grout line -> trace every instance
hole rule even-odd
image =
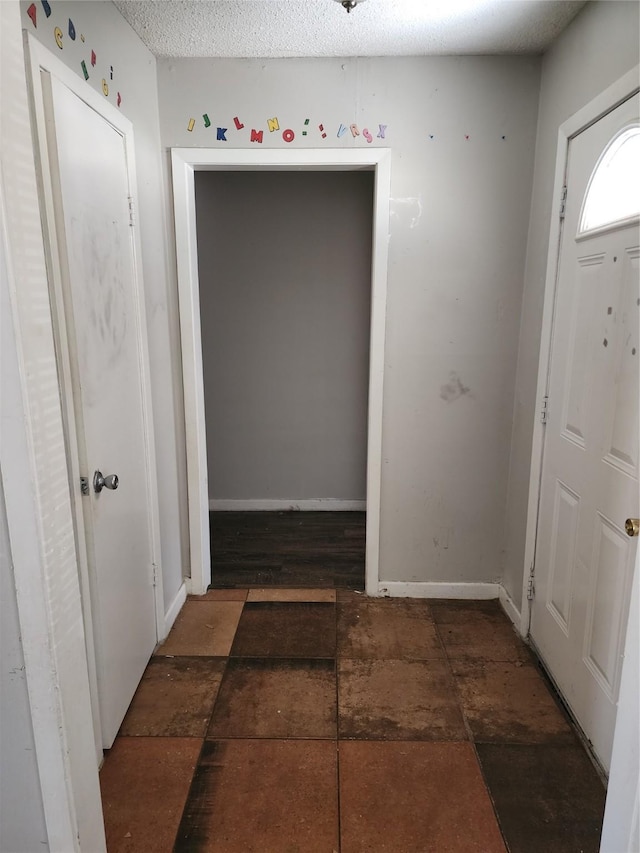
[[[454,693],[457,701],[458,706],[478,768],[480,772],[481,779],[493,810],[494,815],[506,850],[511,851],[501,822],[499,813],[483,770],[474,736],[465,712],[461,694],[456,676],[453,671],[451,664],[451,660],[440,631],[440,627],[437,621],[433,619],[437,635],[442,647],[452,680]]]
[[[201,747],[188,788],[187,793],[177,826],[171,850],[174,850],[178,841],[178,838],[188,804],[190,800],[195,781],[202,757],[206,742],[206,737],[203,739]]]
[[[224,669],[212,707],[210,715],[208,716],[201,747],[193,772],[178,824],[173,842],[172,850],[174,849],[178,840],[178,836],[191,795],[202,757],[204,749],[208,739],[207,736],[215,710],[217,704],[220,697],[225,679],[227,675],[229,659],[229,653],[225,656],[219,656],[225,660]],[[235,637],[240,620],[238,618],[233,634],[229,650],[230,652]],[[240,617],[242,614],[242,609],[241,607]],[[241,602],[243,606],[245,602]]]

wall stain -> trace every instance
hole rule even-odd
[[[464,396],[472,395],[470,388],[464,385],[461,379],[456,371],[451,371],[449,375],[449,382],[441,386],[440,391],[440,398],[449,403],[454,402]]]

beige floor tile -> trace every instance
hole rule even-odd
[[[472,746],[467,743],[422,743],[341,742],[339,746],[340,762],[341,853],[507,853]]]
[[[246,601],[248,589],[237,589],[218,589],[208,590],[203,596],[189,595],[188,600],[204,602],[205,601]]]
[[[381,599],[362,598],[338,604],[338,656],[344,658],[362,659],[417,660],[443,659],[444,652],[426,601],[399,599]]]
[[[250,589],[248,595],[247,602],[266,602],[270,601],[279,602],[336,602],[336,594],[335,590],[325,589],[290,589],[265,588],[261,589]]]
[[[513,625],[497,603],[493,601],[483,602],[435,603],[431,605],[431,611],[447,654],[450,659],[500,661],[519,661],[532,662],[531,651],[516,632]]]
[[[545,681],[534,665],[518,661],[512,662],[469,661],[453,660],[451,664],[461,697],[462,708],[475,740],[479,742],[508,743],[575,743],[576,737],[564,713],[560,709]]]
[[[149,663],[128,710],[119,732],[120,736],[204,737],[220,685],[226,662],[225,658],[174,656],[170,657],[154,656]]]
[[[335,663],[328,659],[232,658],[228,661],[223,687],[216,702],[215,711],[207,736],[211,738],[335,738],[337,709]]]
[[[117,738],[112,749],[108,752],[100,774],[100,780],[108,853],[171,853],[183,810],[202,745],[200,738],[146,738]]]
[[[242,611],[244,602],[234,601],[187,601],[179,615],[166,641],[156,651],[156,655],[183,655],[228,656]]]
[[[212,741],[206,740],[179,831],[174,853],[284,853],[335,853],[338,849],[337,755],[335,741],[311,740],[246,740]]]
[[[456,695],[454,683],[446,661],[436,660],[424,661],[338,660],[339,705],[339,737],[372,740],[458,741],[468,739]]]

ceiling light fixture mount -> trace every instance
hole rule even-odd
[[[349,14],[353,9],[360,3],[365,1],[363,0],[336,0],[337,3],[338,1]]]

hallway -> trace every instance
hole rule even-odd
[[[156,650],[100,775],[109,853],[212,851],[276,853],[498,853],[597,853],[606,791],[524,642],[519,639],[497,602],[457,602],[437,600],[368,599],[356,591],[325,589],[219,589],[187,601],[166,642]]]

